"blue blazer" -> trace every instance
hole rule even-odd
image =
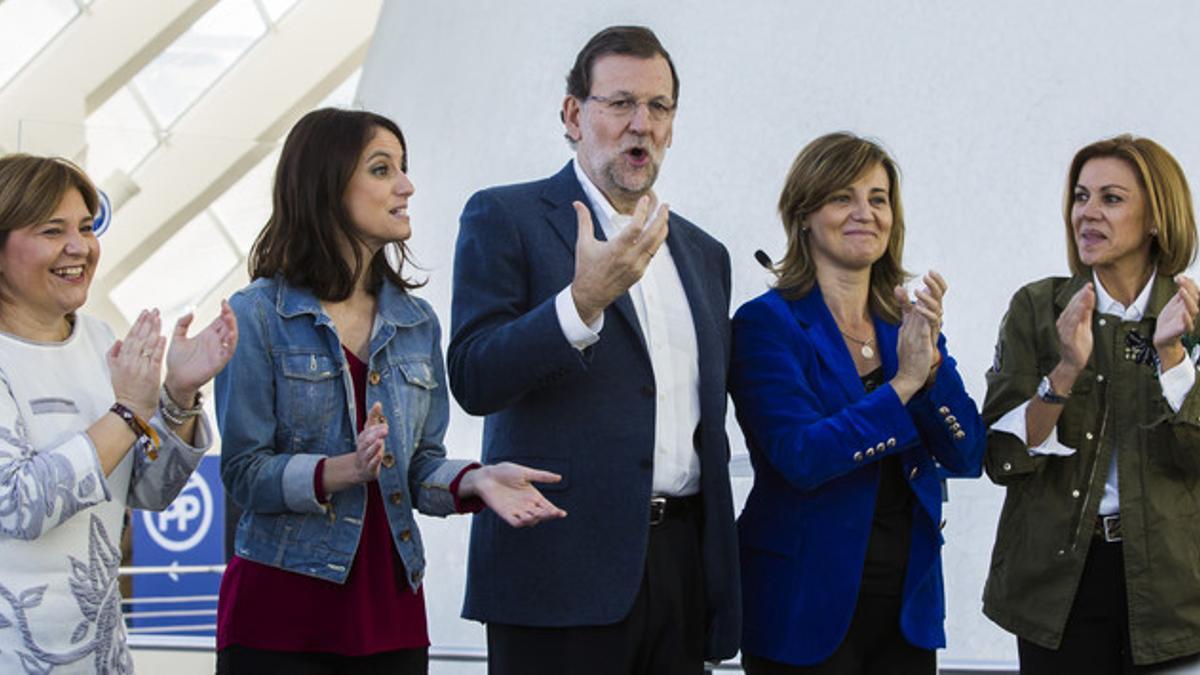
[[[846,636],[857,601],[878,488],[880,459],[898,453],[915,498],[909,557],[903,591],[900,627],[907,641],[930,650],[944,646],[944,599],[940,557],[941,473],[979,476],[986,433],[975,404],[967,393],[941,338],[942,361],[934,385],[903,405],[889,384],[866,394],[852,359],[820,291],[816,286],[806,296],[790,302],[773,289],[740,307],[734,318],[730,388],[755,471],[755,481],[739,520],[744,611],[743,651],[794,666],[826,661]],[[874,324],[885,377],[890,380],[897,371],[896,345],[899,326],[876,318]]]
[[[485,462],[512,461],[562,474],[562,483],[543,486],[545,495],[569,513],[565,519],[515,530],[487,511],[474,516],[463,617],[474,620],[532,626],[555,627],[612,624],[627,616],[642,580],[648,535],[654,449],[655,387],[648,352],[628,293],[606,309],[599,341],[580,353],[567,341],[556,318],[555,296],[573,281],[577,223],[572,201],[588,202],[569,162],[558,174],[542,181],[487,189],[474,194],[464,208],[456,250],[448,370],[452,393],[467,412],[485,416],[482,455]],[[702,547],[708,607],[707,659],[734,655],[741,629],[736,538],[728,470],[729,448],[725,431],[727,366],[729,357],[730,264],[725,247],[688,221],[671,213],[667,241],[692,311],[699,350],[701,420],[693,439],[700,461],[704,517]]]

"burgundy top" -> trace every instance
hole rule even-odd
[[[368,492],[360,542],[344,585],[232,556],[223,576],[219,593],[216,644],[218,651],[233,644],[256,649],[283,651],[328,652],[352,656],[429,646],[423,591],[412,592],[407,584],[404,565],[394,545],[378,481],[367,482]],[[343,347],[354,385],[358,431],[364,429],[367,365]],[[322,480],[324,460],[320,462],[313,478],[318,500],[326,501]],[[475,499],[459,502],[455,499],[459,511],[478,511],[483,505]],[[477,464],[462,470],[449,488],[456,496],[461,478]]]

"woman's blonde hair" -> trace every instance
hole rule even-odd
[[[1124,134],[1116,137],[1095,142],[1079,150],[1072,161],[1068,174],[1063,210],[1068,252],[1068,263],[1073,274],[1081,274],[1088,269],[1079,256],[1072,221],[1075,189],[1083,167],[1089,160],[1097,158],[1115,158],[1126,162],[1138,178],[1144,197],[1147,222],[1158,232],[1151,243],[1151,256],[1160,274],[1172,276],[1186,270],[1196,257],[1197,235],[1191,195],[1184,172],[1173,156],[1164,148],[1150,139]]]
[[[867,171],[878,165],[883,167],[889,179],[889,197],[893,219],[890,236],[883,256],[871,265],[869,303],[871,312],[891,322],[899,322],[901,314],[893,289],[909,278],[902,265],[905,228],[900,192],[899,167],[880,145],[847,132],[838,132],[821,136],[804,147],[791,165],[778,205],[780,215],[787,237],[787,254],[771,269],[777,277],[775,287],[786,297],[793,299],[806,295],[816,282],[816,267],[805,222],[806,217],[821,208],[833,193],[846,188]]]

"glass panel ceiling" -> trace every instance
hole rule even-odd
[[[133,78],[132,84],[143,97],[152,116],[161,128],[167,128],[247,50],[267,29],[253,0],[221,0]]]
[[[40,52],[42,48],[78,14],[79,10],[74,0],[0,0],[0,88],[4,87],[22,68]]]

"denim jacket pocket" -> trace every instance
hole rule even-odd
[[[343,387],[340,364],[327,354],[313,352],[288,352],[279,355],[281,371],[284,379],[284,402],[277,410],[283,413],[278,421],[290,431],[290,435],[299,448],[306,451],[314,451],[311,445],[323,436],[332,424],[336,405],[345,398],[339,388]]]

